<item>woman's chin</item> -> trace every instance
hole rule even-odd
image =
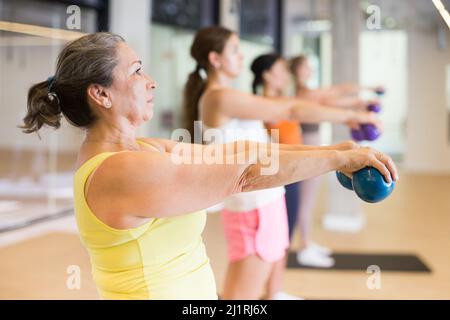
[[[144,121],[148,121],[151,120],[153,117],[153,111],[151,114],[147,115],[146,120]]]
[[[242,72],[238,69],[234,70],[229,70],[225,72],[229,78],[235,79],[239,77],[241,73]]]
[[[147,111],[143,117],[144,122],[146,122],[152,119],[154,115],[153,109],[152,109],[148,111]]]

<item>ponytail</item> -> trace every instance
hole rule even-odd
[[[257,90],[259,86],[263,84],[263,81],[262,77],[255,74],[252,83],[252,90],[253,94],[257,94]]]
[[[62,114],[61,111],[60,102],[56,94],[52,91],[53,79],[51,77],[47,80],[36,84],[31,87],[28,92],[27,107],[28,111],[23,120],[24,124],[18,127],[25,133],[31,133],[36,132],[44,125],[55,128],[56,129],[60,127]]]
[[[189,74],[187,82],[184,89],[183,100],[183,127],[187,129],[191,135],[192,140],[194,136],[194,121],[199,120],[199,106],[198,108],[199,101],[206,88],[206,79],[202,78],[200,72],[206,72],[199,67],[197,67],[194,71]]]
[[[220,26],[210,26],[199,30],[195,36],[190,51],[192,58],[196,61],[197,65],[196,69],[189,74],[187,82],[184,88],[183,107],[183,127],[187,129],[193,138],[195,133],[194,121],[199,120],[199,101],[206,89],[207,83],[208,71],[212,71],[212,67],[209,61],[209,53],[211,52],[222,53],[227,41],[233,33],[231,30]]]

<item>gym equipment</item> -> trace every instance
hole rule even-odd
[[[358,142],[365,140],[365,136],[363,131],[360,129],[352,129],[351,131],[351,135],[353,139],[354,140]]]
[[[351,131],[351,135],[354,140],[358,142],[365,140],[372,141],[376,140],[380,135],[379,131],[374,125],[370,124],[363,124],[360,129],[352,129]],[[381,105],[378,103],[372,103],[367,106],[367,110],[373,112],[379,113],[381,110]]]
[[[372,103],[367,106],[367,110],[372,112],[379,113],[381,110],[381,105],[378,103]]]
[[[337,178],[341,185],[347,189],[354,190],[359,198],[366,202],[373,203],[380,202],[389,196],[393,191],[395,184],[393,181],[389,184],[385,181],[383,175],[375,168],[371,167],[367,167],[353,173],[352,180],[339,171],[336,171]]]
[[[379,131],[374,125],[370,124],[366,124],[361,126],[361,130],[363,133],[365,140],[372,141],[376,140],[380,135],[380,133]]]
[[[352,182],[353,187],[355,192],[361,200],[371,203],[375,203],[383,200],[391,194],[394,190],[395,182],[393,181],[389,184],[385,181],[383,175],[375,168],[371,167],[367,167],[353,173]]]
[[[354,190],[352,184],[352,180],[341,172],[337,171],[336,170],[336,175],[338,180],[342,186],[349,190]]]

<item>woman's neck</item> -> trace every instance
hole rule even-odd
[[[233,78],[231,78],[223,73],[221,72],[214,72],[210,74],[209,73],[208,78],[207,86],[208,88],[219,87],[232,87]]]
[[[307,85],[305,83],[301,82],[296,82],[295,87],[297,93],[300,92],[308,91],[309,89]]]
[[[264,86],[263,91],[263,96],[270,97],[278,97],[282,95],[282,92],[280,90],[273,88],[269,86]]]
[[[84,143],[97,144],[107,144],[109,145],[120,146],[125,149],[134,150],[138,150],[139,146],[136,141],[136,128],[129,124],[128,125],[117,123],[112,124],[103,122],[96,125],[87,131]]]

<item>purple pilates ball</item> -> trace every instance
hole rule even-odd
[[[361,130],[364,134],[366,140],[370,141],[374,141],[375,140],[380,136],[380,132],[379,131],[374,125],[370,124],[364,124],[366,125],[362,125]]]
[[[353,140],[357,141],[361,141],[365,140],[365,135],[362,129],[352,129],[351,131],[351,135],[353,139]]]
[[[377,103],[372,103],[368,105],[367,110],[372,112],[379,113],[381,110],[381,105]]]

